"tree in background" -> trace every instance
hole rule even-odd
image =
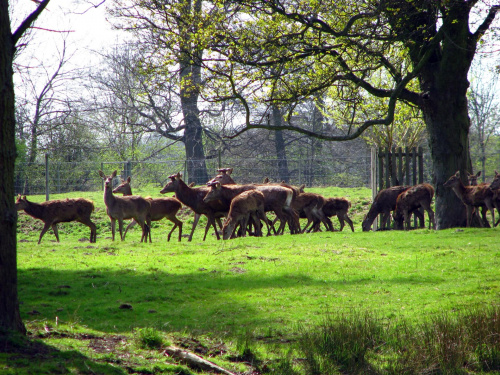
[[[452,190],[443,187],[444,182],[458,170],[465,180],[466,171],[470,170],[469,139],[470,124],[466,95],[469,84],[467,76],[479,42],[491,26],[500,7],[487,1],[469,0],[442,1],[430,0],[418,1],[396,0],[357,2],[346,1],[326,2],[282,2],[278,0],[249,0],[224,3],[217,13],[213,8],[207,11],[214,27],[203,31],[199,39],[208,40],[207,35],[216,36],[207,55],[206,68],[214,74],[205,84],[219,100],[238,99],[246,105],[246,123],[238,132],[259,128],[278,130],[291,130],[322,139],[336,141],[353,140],[372,126],[387,126],[393,122],[398,101],[408,102],[422,110],[428,136],[436,188],[436,213],[438,230],[464,224],[465,210]],[[253,103],[297,103],[324,89],[329,89],[334,100],[354,100],[362,107],[370,97],[379,98],[385,105],[384,112],[363,121],[349,123],[347,134],[316,133],[289,122],[280,128],[259,121],[252,116]],[[380,69],[391,81],[379,81]],[[415,81],[418,91],[409,85]],[[226,83],[220,85],[221,76]]]
[[[162,77],[166,80],[174,70],[177,74],[178,92],[182,114],[183,122],[181,129],[183,131],[182,140],[185,146],[189,181],[199,184],[207,182],[208,178],[205,162],[205,154],[203,144],[203,129],[200,117],[200,109],[198,103],[202,81],[202,72],[200,62],[203,56],[203,48],[196,38],[197,32],[205,27],[199,16],[202,10],[202,0],[176,0],[166,1],[146,0],[148,1],[117,2],[113,14],[125,21],[120,27],[133,32],[143,47],[147,49],[148,57],[144,62],[144,69],[148,74]]]
[[[491,166],[487,168],[487,160],[488,154],[492,151],[497,151],[496,146],[492,141],[495,136],[500,130],[500,98],[498,80],[498,74],[487,69],[479,62],[473,69],[471,73],[471,86],[468,93],[469,112],[471,120],[471,127],[470,144],[471,152],[477,156],[479,169],[482,173],[482,180],[484,183],[489,168],[490,176],[496,168],[498,160],[491,160]]]
[[[0,321],[0,335],[13,331],[25,333],[26,329],[20,317],[17,289],[17,267],[16,244],[17,216],[14,201],[14,173],[16,154],[15,129],[15,100],[13,78],[13,65],[16,45],[29,28],[45,8],[50,0],[43,0],[39,2],[36,8],[19,26],[13,33],[10,29],[9,4],[7,0],[1,0],[0,5],[0,176],[2,176],[3,182],[0,187]]]

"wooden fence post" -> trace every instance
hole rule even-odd
[[[50,200],[49,199],[49,155],[47,152],[45,155],[45,183],[46,197],[46,201]]]
[[[371,151],[371,166],[370,164],[371,170],[371,176],[370,185],[372,192],[372,202],[373,202],[378,192],[377,189],[377,159],[378,153],[376,148],[372,148]],[[376,231],[378,227],[378,218],[375,218],[372,228],[373,231]]]

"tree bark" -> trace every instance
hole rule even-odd
[[[0,1],[0,175],[3,181],[0,185],[0,335],[13,330],[24,334],[26,330],[20,316],[17,289],[17,268],[16,241],[17,213],[14,202],[14,171],[16,154],[15,137],[15,107],[13,77],[13,57],[15,49],[14,40],[10,28],[8,1]]]

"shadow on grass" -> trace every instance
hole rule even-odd
[[[7,336],[0,334],[0,372],[3,374],[67,374],[71,373],[88,374],[124,375],[128,373],[110,364],[103,363],[99,363],[92,359],[85,356],[80,352],[75,350],[63,351],[46,344],[40,340],[14,335]]]
[[[174,275],[156,269],[146,273],[127,268],[117,271],[89,268],[84,271],[56,271],[46,268],[19,270],[18,275],[22,317],[24,321],[47,321],[53,324],[56,320],[68,324],[82,324],[100,331],[113,333],[129,331],[133,328],[148,326],[167,331],[222,332],[237,334],[255,329],[266,329],[282,319],[280,305],[276,305],[275,294],[298,287],[313,290],[325,288],[325,281],[302,275],[288,275],[272,276],[248,274],[236,265],[229,271],[211,271],[200,268],[197,273]],[[326,282],[326,286],[338,289],[373,282],[380,283],[363,277],[346,279],[340,279]],[[390,283],[409,284],[440,283],[441,279],[412,278],[400,278],[385,280]],[[302,304],[302,300],[298,298],[287,303]]]

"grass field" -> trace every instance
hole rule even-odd
[[[368,232],[361,232],[361,221],[370,204],[369,189],[309,189],[330,196],[345,196],[352,201],[351,215],[356,231],[331,232],[258,238],[250,237],[218,242],[212,234],[202,242],[203,225],[198,228],[192,242],[165,241],[172,223],[165,221],[153,224],[153,244],[140,244],[140,230],[136,227],[129,232],[125,241],[112,241],[101,192],[52,196],[51,199],[81,196],[93,199],[96,205],[94,218],[98,228],[97,244],[88,243],[89,229],[81,224],[59,224],[60,243],[56,243],[52,231],[47,232],[39,246],[37,242],[42,225],[26,215],[20,215],[18,238],[18,282],[21,314],[30,334],[31,346],[22,353],[0,355],[0,372],[10,374],[34,373],[121,374],[187,374],[194,371],[174,358],[165,356],[161,348],[173,344],[202,355],[237,373],[255,374],[262,373],[365,373],[369,367],[372,373],[426,373],[434,364],[425,364],[421,370],[404,371],[393,364],[409,355],[386,342],[405,340],[384,337],[383,344],[371,347],[355,367],[317,365],[323,370],[305,369],[315,361],[304,346],[309,333],[342,321],[344,326],[357,326],[357,319],[368,320],[385,331],[396,332],[393,327],[421,327],[440,319],[458,319],[464,314],[491,309],[498,315],[500,296],[500,262],[499,229],[469,229]],[[466,353],[468,363],[458,366],[463,373],[496,372],[500,367],[500,321],[493,325],[493,346],[484,347],[491,359],[481,366],[483,353]],[[191,230],[192,215],[185,211],[182,215],[185,235]],[[135,194],[159,196],[157,188],[135,190]],[[438,361],[436,373],[457,373]],[[32,201],[41,201],[45,197],[32,196]]]

